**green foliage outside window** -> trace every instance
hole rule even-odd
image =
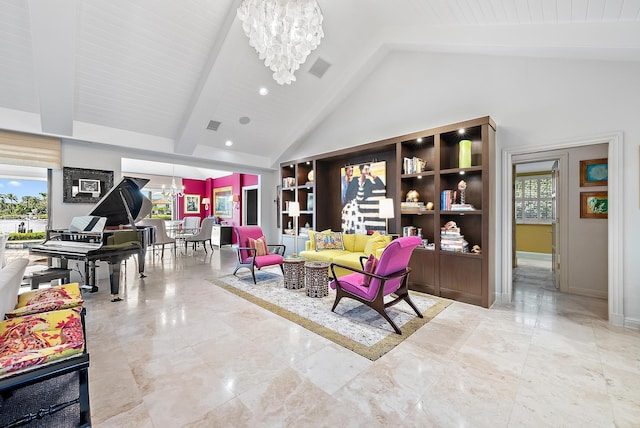
[[[515,198],[515,216],[517,221],[523,223],[548,223],[553,220],[553,216],[554,212],[553,208],[553,182],[551,174],[547,175],[523,176],[516,178],[514,194]]]

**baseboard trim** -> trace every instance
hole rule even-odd
[[[521,257],[530,259],[545,260],[550,261],[552,260],[552,256],[551,254],[541,253],[531,252],[517,251],[516,253],[516,257]]]
[[[595,290],[591,290],[581,289],[573,287],[570,287],[567,289],[567,293],[589,297],[602,299],[606,300],[607,296],[606,292],[599,291]]]
[[[624,327],[632,329],[640,330],[640,319],[634,318],[626,318],[624,321]]]

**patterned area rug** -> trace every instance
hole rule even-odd
[[[285,289],[283,276],[278,268],[256,272],[257,285],[254,284],[250,272],[238,272],[238,277],[230,275],[211,281],[215,284],[268,310],[300,325],[311,331],[324,337],[373,361],[384,355],[447,307],[451,301],[426,294],[415,292],[410,292],[412,300],[425,317],[419,319],[406,302],[401,302],[387,309],[388,314],[400,328],[403,334],[398,336],[391,326],[374,310],[352,299],[343,298],[332,313],[331,308],[335,299],[335,291],[329,288],[329,296],[322,298],[307,297],[305,288],[294,290]]]

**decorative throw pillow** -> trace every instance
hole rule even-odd
[[[12,318],[32,314],[68,308],[80,307],[84,302],[81,295],[78,283],[72,283],[59,286],[55,286],[45,289],[35,290],[18,295],[18,301],[16,308],[6,313],[6,318]]]
[[[367,260],[366,262],[363,270],[368,273],[375,273],[378,264],[378,260],[372,253]],[[361,285],[364,286],[368,287],[372,278],[370,276],[364,275]]]
[[[55,299],[47,300],[31,304],[8,311],[5,315],[7,319],[46,312],[69,308],[80,309],[84,302],[82,298],[75,298],[71,299]]]
[[[380,233],[376,232],[370,236],[365,245],[364,252],[367,256],[375,253],[380,248],[384,248],[389,242],[387,236],[379,234]]]
[[[329,233],[324,233],[316,234],[316,251],[327,250],[333,250],[337,249],[340,250],[344,250],[342,236],[342,232],[331,232]]]
[[[0,374],[7,373],[81,353],[84,348],[84,339],[80,315],[72,309],[55,311],[15,318],[0,322]]]
[[[257,239],[249,238],[248,237],[249,247],[251,248],[255,248],[256,250],[256,256],[263,256],[268,254],[266,240],[267,239],[263,236]]]

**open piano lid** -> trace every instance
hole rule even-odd
[[[147,197],[142,194],[141,190],[149,181],[149,179],[129,177],[124,177],[116,185],[107,192],[95,206],[89,215],[103,217],[107,218],[106,226],[133,225],[138,221],[147,216],[152,211],[152,203]]]

